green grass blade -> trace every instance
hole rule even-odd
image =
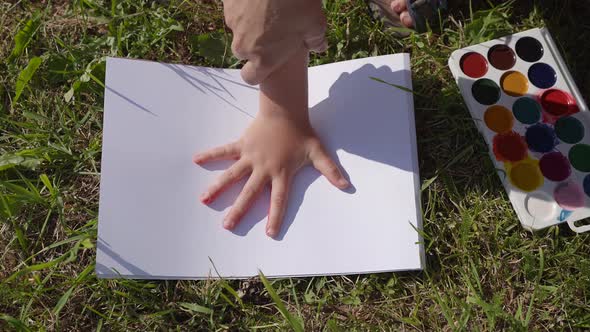
[[[37,192],[33,190],[31,191],[24,187],[8,182],[0,181],[0,188],[3,188],[14,194],[14,197],[20,200],[29,202],[34,203],[39,203],[41,204],[45,202],[42,197]]]
[[[288,322],[293,330],[298,332],[304,330],[300,319],[295,318],[287,309],[285,305],[280,298],[270,283],[261,271],[259,271],[259,275],[264,286],[280,312],[283,316]]]
[[[72,286],[64,293],[58,301],[56,305],[53,310],[53,314],[56,316],[60,315],[59,314],[59,313],[67,302],[73,291],[75,286]]]
[[[222,278],[217,269],[215,264],[211,258],[209,256],[209,260],[213,267],[217,275],[220,279],[221,286],[231,294],[233,295],[236,300],[240,305],[242,308],[244,305],[242,299],[240,298],[238,294],[227,282],[227,281]],[[234,305],[228,298],[228,303],[233,306]],[[227,297],[226,296],[222,294],[225,299],[227,299]]]
[[[180,306],[185,309],[191,312],[207,314],[208,315],[213,313],[213,310],[209,308],[193,303],[181,302],[183,303],[179,303]]]
[[[21,227],[20,227],[13,218],[12,222],[13,224],[13,228],[15,232],[15,235],[20,246],[23,252],[28,252],[28,242]]]
[[[15,202],[14,204],[9,198],[7,198],[5,194],[0,194],[0,203],[2,203],[2,208],[0,211],[0,216],[5,218],[3,221],[9,218],[13,218],[13,208],[15,211],[17,207]]]
[[[13,317],[8,315],[0,314],[0,320],[4,320],[6,322],[11,326],[17,331],[31,331],[23,322]]]
[[[372,77],[371,75],[370,79],[371,79],[378,82],[383,83],[388,85],[399,89],[403,91],[411,93],[416,95],[420,95],[419,94],[412,90],[406,87],[388,82],[376,77]]]
[[[428,188],[438,177],[438,174],[428,179],[426,179],[423,183],[421,187],[421,192],[422,192]]]
[[[435,293],[434,296],[434,302],[440,306],[441,312],[446,320],[449,326],[455,328],[456,328],[455,320],[454,318],[451,310],[445,301],[440,295],[439,293]]]
[[[29,82],[43,61],[42,57],[33,57],[29,62],[25,69],[21,71],[18,78],[16,83],[16,87],[15,96],[13,100],[14,105],[19,99],[22,93],[27,86]]]
[[[242,308],[243,306],[243,302],[236,291],[224,280],[222,278],[221,283],[222,288],[229,292],[239,304]],[[229,302],[227,303],[231,303],[233,306],[233,303]]]
[[[42,160],[34,156],[24,155],[17,153],[6,153],[0,156],[0,171],[6,170],[18,166],[20,166],[32,169],[34,169],[41,164]]]
[[[12,62],[20,56],[29,44],[34,36],[38,30],[41,23],[41,19],[42,15],[40,12],[36,12],[31,19],[26,22],[24,26],[15,36],[15,45],[8,59],[8,62]]]
[[[94,264],[89,264],[76,278],[76,283],[78,283],[83,282],[88,275],[94,270]]]
[[[21,276],[30,272],[42,270],[49,268],[57,264],[62,261],[66,258],[66,254],[53,260],[46,262],[33,265],[24,268],[16,272],[3,281],[2,283],[8,283],[17,278]]]
[[[49,191],[50,195],[54,198],[58,195],[58,193],[54,186],[53,186],[51,182],[46,174],[41,174],[40,177],[40,179],[44,185]]]

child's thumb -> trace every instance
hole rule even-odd
[[[350,184],[343,175],[342,172],[338,166],[333,160],[326,152],[323,148],[319,148],[311,154],[311,160],[314,167],[328,179],[328,181],[338,188],[343,190],[349,187]]]

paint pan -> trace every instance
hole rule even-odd
[[[512,108],[514,116],[520,123],[527,125],[535,124],[541,120],[542,109],[540,104],[534,99],[529,97],[523,97],[516,100],[513,104]]]
[[[521,223],[527,230],[536,230],[566,222],[576,232],[589,231],[590,226],[577,227],[574,222],[590,216],[590,118],[588,109],[548,31],[544,29],[534,29],[454,51],[449,60],[449,65],[476,125],[488,144],[491,158]]]

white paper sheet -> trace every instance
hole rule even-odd
[[[423,260],[421,238],[417,229],[421,228],[418,169],[412,94],[370,78],[374,77],[411,89],[409,57],[406,53],[348,61],[309,68],[311,120],[329,150],[344,168],[353,186],[347,193],[337,190],[312,167],[304,168],[295,178],[283,227],[277,241],[265,236],[269,191],[264,192],[234,232],[222,229],[221,221],[243,184],[236,185],[208,207],[200,203],[198,197],[229,164],[220,162],[202,167],[192,164],[193,153],[236,140],[258,110],[258,89],[244,84],[238,70],[216,69],[113,58],[108,58],[104,107],[104,129],[96,273],[101,278],[123,277],[147,279],[196,279],[212,277],[236,278],[251,277],[261,271],[269,277],[365,273],[421,269]]]

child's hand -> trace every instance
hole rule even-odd
[[[194,161],[198,164],[221,159],[238,159],[201,197],[203,203],[208,204],[227,187],[244,177],[250,175],[248,180],[223,222],[225,229],[232,229],[237,225],[266,183],[271,185],[271,199],[266,234],[274,238],[279,232],[286,209],[291,180],[300,168],[310,163],[324,175],[336,187],[343,189],[348,186],[348,182],[342,175],[339,168],[325,151],[309,122],[308,112],[307,79],[307,49],[303,48],[278,70],[272,73],[266,81],[261,84],[260,109],[254,121],[238,141],[194,156]]]
[[[214,160],[225,159],[238,159],[221,177],[205,191],[200,198],[203,203],[207,204],[211,202],[227,187],[237,182],[245,176],[250,175],[248,180],[223,222],[223,226],[227,229],[233,229],[239,222],[266,184],[271,184],[271,195],[268,222],[266,226],[266,232],[268,236],[275,237],[279,232],[286,209],[291,182],[296,172],[302,167],[310,163],[324,175],[333,184],[339,188],[347,187],[348,183],[341,174],[339,169],[324,150],[318,138],[306,119],[295,119],[288,112],[274,111],[267,112],[261,111],[239,141],[196,155],[194,161],[199,164]]]

